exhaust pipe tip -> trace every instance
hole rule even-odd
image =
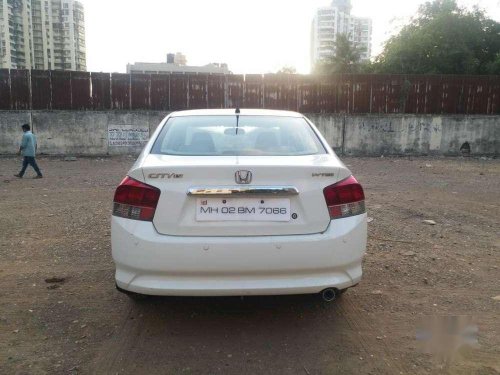
[[[326,302],[330,302],[336,299],[337,295],[338,294],[336,290],[332,288],[327,288],[321,292],[321,296],[324,301]]]

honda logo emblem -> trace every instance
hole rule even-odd
[[[240,170],[235,173],[235,179],[236,183],[241,184],[250,184],[252,180],[252,173],[249,171],[244,170]]]

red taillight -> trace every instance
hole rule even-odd
[[[157,188],[143,183],[127,176],[123,180],[117,188],[115,192],[114,199],[113,215],[136,220],[148,221],[152,221],[154,216],[155,211],[160,195],[161,191]]]
[[[365,213],[364,193],[362,187],[353,176],[348,177],[348,178],[327,187],[323,191],[324,195],[331,219],[335,219],[357,215]]]

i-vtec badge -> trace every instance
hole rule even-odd
[[[154,179],[176,179],[183,178],[183,174],[169,173],[152,173],[148,175],[149,178]]]

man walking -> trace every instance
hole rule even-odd
[[[35,160],[35,156],[37,147],[36,136],[31,132],[29,124],[25,124],[21,126],[23,131],[24,132],[18,154],[22,154],[23,158],[23,162],[21,171],[17,174],[14,175],[15,177],[22,178],[28,166],[31,165],[37,174],[36,178],[43,178],[42,174]]]

